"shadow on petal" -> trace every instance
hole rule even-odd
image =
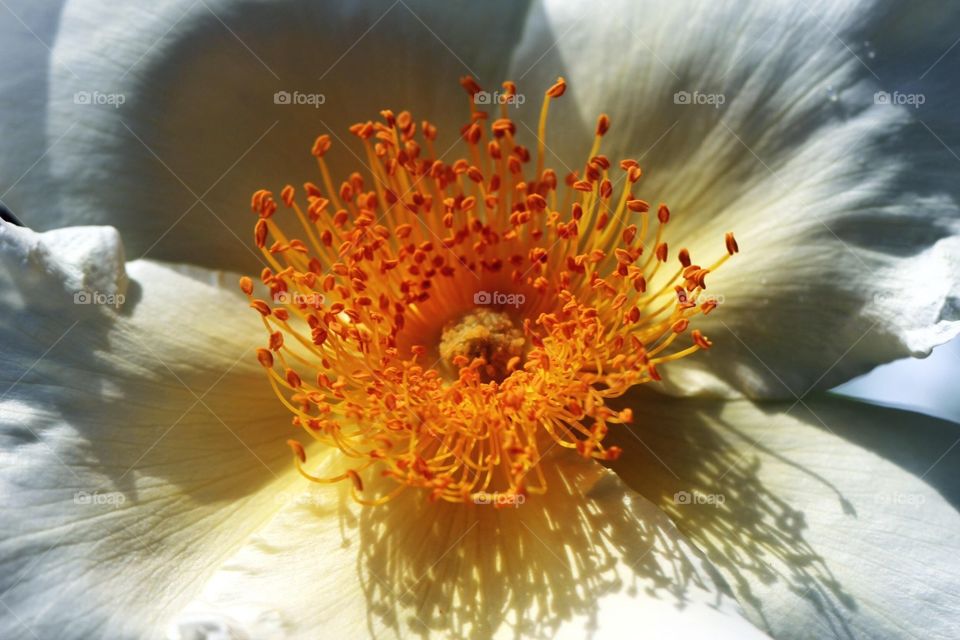
[[[30,313],[15,314],[12,324],[31,334],[23,362],[34,363],[20,382],[28,404],[47,408],[45,421],[33,426],[38,433],[59,428],[73,443],[69,450],[57,453],[62,464],[90,466],[102,477],[99,484],[73,488],[88,491],[121,491],[132,504],[145,500],[138,485],[143,478],[156,478],[181,488],[196,504],[231,501],[249,496],[280,476],[289,465],[289,452],[282,442],[287,435],[270,427],[290,420],[269,394],[253,354],[257,336],[257,326],[241,316],[193,323],[189,330],[179,330],[171,301],[202,300],[223,314],[245,307],[243,301],[229,292],[221,292],[166,269],[133,262],[123,305],[115,309],[95,304],[61,304],[61,309],[38,324]],[[52,349],[38,360],[37,345],[53,344]],[[19,388],[9,397],[18,398]]]
[[[347,129],[359,119],[375,118],[381,108],[410,109],[418,122],[424,117],[440,127],[439,150],[449,149],[469,114],[466,97],[456,80],[467,73],[480,77],[494,91],[505,77],[508,56],[523,24],[528,2],[487,3],[468,14],[439,11],[437,5],[423,2],[316,3],[309,0],[255,1],[162,4],[151,14],[108,6],[68,7],[54,51],[50,85],[48,136],[62,141],[63,153],[52,154],[50,170],[64,202],[61,215],[34,216],[38,228],[93,221],[116,226],[124,235],[131,255],[242,271],[266,267],[249,242],[249,198],[254,189],[321,180],[309,151],[317,134],[332,135],[336,147],[328,157],[337,181],[358,170],[368,175],[363,148]],[[72,98],[79,91],[108,90],[107,86],[90,85],[99,77],[125,99],[121,105],[77,105]],[[124,175],[107,189],[89,189],[109,175]],[[106,62],[96,42],[111,42],[112,60]],[[71,130],[78,117],[91,126]],[[85,69],[83,80],[68,71],[72,68]],[[310,104],[290,99],[298,94],[311,98]],[[541,43],[547,57],[555,39]]]
[[[712,606],[733,605],[717,572],[680,536],[669,519],[600,466],[563,452],[543,464],[550,488],[545,496],[532,496],[521,504],[502,507],[474,504],[429,503],[419,491],[407,491],[386,506],[360,512],[358,571],[367,601],[370,632],[385,626],[400,634],[426,635],[441,630],[455,637],[485,637],[508,630],[517,637],[551,637],[572,621],[586,633],[598,628],[602,600],[607,596],[658,598],[681,609],[696,601]]]
[[[801,473],[833,501],[829,508],[856,519],[856,508],[835,485],[814,470],[792,462],[789,452],[782,453],[763,447],[763,443],[743,432],[723,415],[724,402],[716,399],[670,399],[646,389],[637,389],[624,401],[633,407],[637,420],[631,431],[610,431],[609,442],[625,449],[622,457],[610,466],[631,487],[667,513],[725,577],[740,603],[755,613],[762,627],[777,628],[776,620],[769,620],[766,604],[756,592],[755,585],[776,585],[808,601],[828,624],[835,637],[854,637],[845,620],[857,607],[856,600],[844,588],[827,559],[807,540],[807,513],[786,499],[763,479],[761,470],[771,457]]]

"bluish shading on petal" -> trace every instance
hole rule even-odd
[[[49,77],[46,138],[60,141],[49,157],[51,180],[44,195],[58,197],[59,208],[20,207],[25,222],[41,230],[66,224],[111,224],[123,233],[130,255],[237,269],[259,267],[258,255],[250,250],[249,197],[262,186],[278,191],[285,185],[320,179],[310,149],[317,134],[331,133],[335,146],[328,158],[334,164],[337,184],[355,170],[366,173],[363,146],[346,130],[349,125],[377,117],[380,108],[411,109],[416,120],[429,119],[441,126],[438,154],[457,139],[459,125],[468,117],[467,98],[456,81],[469,73],[499,83],[526,12],[525,2],[502,2],[463,6],[467,14],[424,2],[318,3],[311,0],[169,1],[137,6],[101,0],[69,3],[62,16]],[[33,205],[37,198],[24,196],[21,201]]]
[[[0,203],[15,213],[19,211],[40,211],[49,215],[50,196],[49,155],[60,144],[58,139],[48,139],[46,115],[49,98],[49,76],[62,8],[67,0],[52,0],[41,2],[30,0],[5,0],[0,7],[0,121],[0,137],[3,141],[3,152],[0,156]]]
[[[884,365],[835,389],[839,393],[872,402],[915,411],[960,423],[960,399],[955,392],[956,386],[955,376],[960,363],[960,341],[955,340],[934,349],[931,355],[925,359],[909,358]]]
[[[102,227],[68,228],[40,234],[0,222],[0,345],[0,500],[4,516],[0,521],[0,587],[4,612],[0,617],[0,637],[137,638],[159,637],[169,617],[198,589],[228,551],[281,507],[272,496],[293,479],[285,438],[289,419],[278,410],[252,352],[261,334],[242,297],[225,291],[221,275],[196,271],[188,276],[161,265],[142,261],[123,264],[123,248],[115,229]]]

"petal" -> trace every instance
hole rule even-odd
[[[44,229],[64,224],[111,224],[121,231],[132,255],[240,269],[260,262],[251,250],[249,200],[253,190],[320,180],[310,149],[317,134],[331,132],[336,146],[329,156],[339,180],[366,166],[364,151],[346,128],[357,121],[376,117],[380,108],[415,109],[414,117],[435,120],[444,129],[437,148],[447,149],[467,115],[467,99],[456,80],[467,73],[496,82],[504,76],[511,43],[517,38],[525,10],[525,3],[491,2],[465,16],[423,2],[317,3],[306,0],[262,1],[209,0],[155,3],[149,10],[102,0],[69,3],[62,17],[50,77],[47,141],[63,138],[48,159],[54,183],[44,187],[60,195],[61,207],[20,212],[28,225]],[[276,104],[276,92],[323,96],[323,104]]]
[[[955,638],[960,631],[960,586],[957,582],[960,488],[957,425],[922,416],[833,397],[814,397],[799,405],[701,399],[670,399],[647,391],[630,398],[638,421],[632,433],[614,436],[625,452],[613,468],[630,486],[661,507],[720,570],[755,623],[776,638]]]
[[[4,142],[4,153],[0,155],[0,204],[14,211],[34,209],[43,206],[44,185],[49,183],[49,175],[47,171],[48,147],[57,147],[57,140],[47,143],[44,115],[48,99],[48,69],[64,0],[55,0],[39,3],[28,0],[5,0],[0,7],[0,44],[3,54],[0,58],[0,137]]]
[[[490,505],[430,503],[421,492],[408,491],[385,506],[364,509],[344,505],[329,488],[289,495],[285,510],[225,564],[183,614],[174,637],[188,637],[198,626],[223,627],[258,638],[315,638],[320,628],[327,637],[405,637],[409,636],[482,637],[505,635],[520,637],[624,637],[640,619],[645,630],[676,630],[675,637],[700,637],[708,627],[713,637],[765,637],[740,617],[700,554],[680,537],[669,519],[623,485],[613,474],[573,456],[555,456],[543,462],[550,487],[548,493],[501,509]]]
[[[956,387],[955,374],[960,358],[960,340],[954,340],[949,343],[936,348],[927,359],[907,359],[881,366],[869,373],[837,388],[835,392],[877,404],[910,410],[960,423],[960,399],[955,392]]]
[[[709,358],[690,358],[667,371],[674,392],[735,389],[756,396],[793,397],[813,388],[828,388],[898,356],[921,355],[960,332],[960,250],[955,157],[922,122],[927,111],[875,102],[875,91],[900,89],[888,61],[919,65],[933,38],[946,49],[953,41],[939,25],[957,13],[920,12],[893,2],[689,3],[652,1],[616,3],[600,13],[585,3],[547,2],[543,13],[551,34],[528,31],[512,66],[527,86],[541,86],[563,70],[571,83],[571,104],[551,111],[551,130],[563,132],[546,140],[553,153],[575,168],[586,151],[597,113],[608,111],[613,123],[604,151],[613,158],[637,157],[648,172],[634,190],[648,200],[668,202],[673,213],[666,235],[673,256],[687,246],[695,262],[707,266],[724,253],[723,233],[734,231],[743,252],[707,280],[709,292],[725,302],[700,328],[717,342]],[[954,86],[933,83],[912,88],[941,111],[956,103]],[[910,13],[910,38],[892,28],[897,15]],[[958,132],[955,120],[935,119],[949,141]],[[557,43],[554,51],[539,62],[544,41]],[[713,100],[713,104],[685,104],[684,92],[695,100]]]
[[[289,451],[283,442],[289,418],[270,396],[251,349],[262,333],[241,296],[225,292],[213,273],[184,275],[157,264],[138,260],[123,267],[123,250],[115,230],[107,228],[65,229],[42,234],[0,223],[0,296],[5,308],[0,320],[0,499],[4,515],[0,524],[0,637],[147,637],[180,608],[227,554],[279,508],[268,496],[291,482]]]

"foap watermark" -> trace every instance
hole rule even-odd
[[[516,508],[525,503],[527,497],[521,494],[477,492],[471,496],[474,503],[480,505],[490,505],[499,507],[512,506]]]
[[[873,300],[876,305],[883,307],[891,305],[901,299],[894,291],[880,291],[873,294]]]
[[[124,304],[125,300],[125,296],[120,293],[107,293],[96,291],[81,290],[74,293],[74,304],[83,305],[108,305],[118,308]]]
[[[926,500],[925,495],[918,493],[911,493],[893,492],[891,493],[879,493],[874,496],[875,503],[879,505],[892,506],[908,506],[916,508],[925,504]]]
[[[120,492],[98,492],[100,491],[89,492],[81,490],[77,490],[74,494],[74,503],[78,505],[91,506],[110,506],[117,508],[126,502],[126,496]]]
[[[479,91],[473,95],[475,105],[499,105],[504,104],[518,107],[525,103],[525,95],[517,93],[502,93],[498,91],[489,92],[485,91]]]
[[[697,305],[701,305],[709,303],[718,306],[724,304],[726,297],[722,294],[707,293],[702,291],[693,296],[682,290],[677,293],[678,300],[681,304],[686,303],[691,303]]]
[[[306,294],[298,292],[284,291],[279,291],[273,295],[273,299],[274,303],[279,304],[304,305],[318,307],[324,303],[325,298],[322,294],[314,293],[310,293]]]
[[[902,93],[898,91],[891,93],[884,91],[877,91],[874,95],[874,104],[881,105],[899,105],[912,106],[917,109],[926,102],[925,94],[919,93]]]
[[[495,305],[504,306],[511,305],[518,308],[525,303],[525,295],[517,293],[504,293],[496,291],[491,292],[487,291],[476,291],[473,298],[475,305]]]
[[[276,105],[308,105],[318,109],[322,105],[326,103],[325,95],[321,93],[307,93],[296,91],[291,92],[282,90],[275,92],[273,100]]]
[[[724,494],[707,494],[696,491],[689,492],[687,491],[677,491],[672,498],[675,505],[711,505],[718,507],[726,502]]]
[[[727,101],[724,93],[706,93],[698,91],[689,92],[687,91],[677,91],[673,97],[673,102],[678,105],[708,105],[718,109],[722,105]]]
[[[282,505],[312,506],[316,507],[329,506],[331,501],[328,496],[322,492],[308,492],[296,493],[280,492],[274,495],[274,500],[277,504]]]
[[[126,102],[126,96],[122,93],[105,93],[98,91],[79,91],[74,94],[73,100],[76,105],[104,105],[118,108]]]
[[[718,306],[724,304],[725,300],[725,296],[721,294],[706,293],[701,291],[695,298],[695,302],[699,305],[710,303]]]

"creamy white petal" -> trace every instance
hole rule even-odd
[[[775,638],[955,638],[960,632],[960,587],[958,583],[960,478],[958,463],[960,428],[954,424],[916,414],[875,407],[836,397],[811,397],[802,405],[704,399],[672,399],[647,391],[630,398],[637,417],[633,432],[614,436],[625,452],[614,468],[628,484],[662,508],[721,571],[753,621]]]
[[[500,509],[490,505],[430,503],[421,492],[409,491],[385,506],[365,509],[346,504],[328,487],[292,494],[284,511],[223,565],[172,631],[173,637],[184,637],[199,624],[221,624],[255,638],[315,638],[319,628],[329,637],[627,637],[640,629],[654,637],[673,629],[673,637],[766,637],[741,618],[709,564],[660,511],[625,487],[612,473],[573,456],[561,455],[543,461],[550,489],[546,495]]]
[[[0,223],[0,344],[0,497],[4,515],[0,524],[0,637],[146,638],[159,636],[168,619],[242,541],[280,507],[269,496],[293,481],[286,445],[290,417],[273,401],[252,351],[262,333],[242,296],[229,294],[216,274],[207,272],[207,283],[154,263],[139,261],[123,265],[123,250],[115,229],[75,227],[42,234]]]
[[[62,139],[48,159],[54,183],[44,185],[46,197],[58,195],[60,208],[22,211],[22,218],[37,228],[79,223],[111,224],[121,230],[131,255],[233,268],[258,264],[250,248],[249,194],[261,187],[275,188],[320,179],[310,149],[317,134],[331,132],[337,137],[330,159],[340,180],[365,167],[365,154],[346,128],[357,121],[375,118],[381,108],[412,109],[417,119],[428,118],[444,127],[438,146],[442,153],[455,139],[468,107],[457,78],[470,73],[495,83],[503,78],[512,44],[518,37],[526,7],[521,1],[472,4],[455,11],[424,2],[318,3],[308,0],[221,0],[152,2],[148,8],[103,0],[69,2],[62,16],[50,73],[46,139]],[[323,104],[275,104],[275,94],[282,91],[323,98]]]
[[[667,237],[673,257],[685,245],[697,264],[708,265],[724,252],[723,233],[735,231],[743,252],[708,279],[709,292],[723,297],[724,304],[702,327],[718,344],[709,356],[689,359],[667,371],[674,392],[735,389],[756,396],[793,396],[813,387],[830,387],[883,362],[908,355],[920,355],[960,332],[960,230],[955,177],[960,161],[922,121],[927,111],[906,105],[875,104],[875,91],[925,92],[924,100],[942,113],[956,103],[955,86],[934,82],[907,89],[889,67],[893,60],[922,74],[934,39],[945,51],[952,42],[941,23],[957,24],[957,8],[913,14],[914,7],[892,2],[714,3],[650,1],[607,4],[601,12],[588,3],[546,2],[542,11],[548,34],[530,28],[512,66],[530,93],[564,72],[570,82],[570,100],[552,110],[548,146],[571,167],[586,152],[597,114],[607,111],[614,121],[605,150],[612,158],[637,157],[647,171],[634,193],[652,201],[669,203],[673,212]],[[911,13],[909,37],[892,28],[898,14]],[[936,118],[948,140],[959,133],[955,119]],[[541,61],[545,42],[557,44]]]

